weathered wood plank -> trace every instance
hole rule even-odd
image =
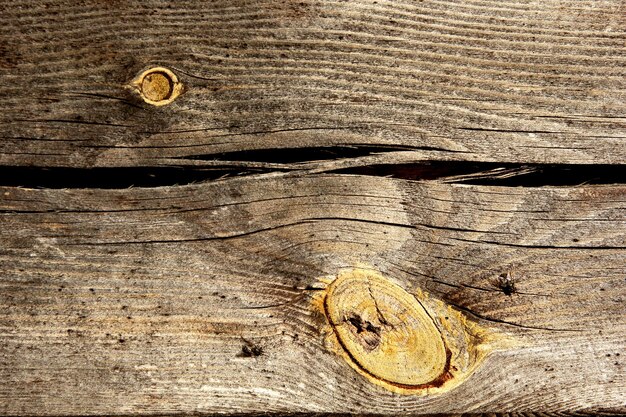
[[[0,414],[41,415],[129,415],[280,412],[353,413],[626,413],[626,381],[623,364],[626,344],[626,192],[621,167],[626,166],[626,3],[622,0],[470,1],[281,1],[85,2],[24,0],[0,5],[0,262]],[[487,185],[476,180],[530,173],[521,187]],[[168,186],[130,189],[135,174],[138,184]],[[188,166],[179,175],[164,166]],[[48,173],[24,167],[60,167]],[[215,180],[228,174],[248,177]],[[28,184],[56,189],[19,188]]]
[[[626,189],[624,185],[526,188],[476,186],[345,175],[314,175],[305,177],[248,177],[186,186],[117,190],[0,188],[0,414],[116,414],[284,412],[439,413],[544,411],[549,412],[626,412],[624,369],[626,326],[624,307],[626,266]],[[491,354],[457,388],[428,396],[395,393],[369,381],[329,347],[326,319],[314,302],[326,285],[322,280],[355,268],[368,268],[384,275],[413,295],[423,291],[446,303],[470,322],[517,342]],[[506,286],[506,273],[514,280],[514,289]]]
[[[212,165],[237,161],[238,156],[223,153],[253,149],[300,148],[347,145],[369,152],[408,151],[402,157],[409,160],[432,159],[535,163],[625,163],[626,105],[626,4],[623,0],[467,1],[282,1],[184,1],[173,4],[157,1],[125,2],[24,0],[0,5],[0,122],[2,126],[1,165],[90,167],[97,166]],[[145,103],[129,86],[137,75],[150,66],[165,66],[178,75],[186,91],[172,103],[159,108]]]

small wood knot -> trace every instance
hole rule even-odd
[[[161,67],[154,67],[143,72],[133,80],[132,85],[138,92],[146,103],[158,106],[169,104],[178,97],[182,90],[182,85],[179,81],[177,76],[169,69]]]

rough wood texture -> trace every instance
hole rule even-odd
[[[188,186],[122,190],[63,190],[2,188],[1,267],[0,403],[2,414],[147,414],[177,412],[355,412],[359,413],[444,412],[625,410],[624,352],[626,336],[624,309],[624,281],[626,270],[625,186],[591,186],[575,188],[520,188],[473,186],[354,176],[329,175],[300,178],[242,178]],[[313,299],[325,286],[322,280],[357,265],[379,271],[409,291],[424,290],[491,330],[505,333],[519,341],[520,346],[491,354],[462,385],[447,393],[430,396],[398,395],[368,381],[325,345],[324,316],[315,311]],[[515,293],[506,296],[498,276],[510,272],[515,280]]]
[[[3,4],[0,25],[0,75],[2,79],[0,164],[88,167],[150,165],[224,165],[237,157],[221,153],[254,149],[295,148],[346,145],[367,149],[410,152],[406,158],[510,162],[617,163],[624,161],[626,70],[626,4],[623,0],[459,1],[356,1],[310,0],[137,2],[25,0]],[[127,85],[150,65],[172,68],[187,88],[182,96],[166,108],[147,105]]]
[[[299,413],[424,414],[498,413],[502,415],[626,414],[626,144],[626,0],[369,0],[59,1],[23,0],[0,5],[0,415],[115,415]],[[360,277],[354,285],[342,286],[347,276]],[[431,358],[429,363],[414,363],[415,356]]]

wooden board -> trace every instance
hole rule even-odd
[[[325,175],[300,178],[242,178],[188,186],[121,190],[65,190],[2,188],[1,273],[0,402],[3,414],[153,414],[173,412],[342,412],[395,414],[400,412],[439,413],[538,410],[547,411],[624,410],[624,395],[626,232],[624,186],[594,186],[574,188],[521,188],[473,186],[354,176]],[[325,286],[322,279],[357,266],[378,271],[411,292],[425,290],[486,328],[514,337],[518,346],[492,353],[465,383],[447,393],[431,396],[396,394],[369,382],[325,345],[324,319],[314,307],[315,295]],[[507,296],[499,286],[498,276],[508,273],[514,278],[515,292]]]
[[[282,1],[187,1],[174,4],[157,1],[128,2],[23,0],[2,6],[0,69],[2,79],[0,164],[86,167],[153,165],[226,165],[239,160],[237,152],[258,149],[284,149],[350,146],[364,154],[408,152],[404,158],[539,163],[621,163],[624,159],[626,76],[626,7],[623,0],[474,1]],[[138,74],[152,66],[166,66],[177,74],[185,90],[178,100],[165,107],[148,106],[128,87]]]
[[[626,2],[622,0],[222,1],[142,2],[24,0],[0,5],[0,415],[156,415],[273,414],[462,415],[626,415],[626,142]]]

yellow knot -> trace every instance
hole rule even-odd
[[[175,74],[169,69],[162,67],[155,67],[145,71],[140,74],[132,81],[131,85],[135,88],[146,103],[157,106],[162,106],[170,103],[178,97],[182,91],[182,85]]]
[[[414,295],[373,270],[366,269],[353,269],[342,272],[330,282],[326,289],[314,298],[314,305],[326,317],[328,324],[326,343],[327,347],[344,357],[353,368],[372,382],[394,392],[409,394],[432,394],[450,390],[466,379],[490,352],[514,345],[509,337],[480,326],[455,309],[419,290]]]

